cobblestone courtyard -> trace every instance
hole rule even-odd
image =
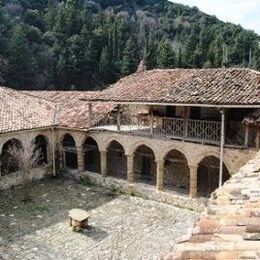
[[[93,186],[89,187],[78,184],[69,180],[53,179],[32,185],[33,202],[21,204],[21,189],[17,188],[9,191],[0,192],[0,258],[11,260],[16,259],[100,259],[158,259],[161,255],[173,250],[176,239],[186,232],[188,227],[192,226],[196,214],[190,211],[176,208],[172,206],[126,195],[115,195],[105,189]],[[90,228],[80,233],[73,232],[69,226],[68,215],[68,210],[77,207],[91,211]]]

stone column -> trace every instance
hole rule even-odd
[[[2,166],[2,162],[0,158],[0,178],[2,175],[2,171],[1,173]]]
[[[132,155],[127,155],[127,179],[128,183],[134,183],[134,156]]]
[[[104,177],[108,176],[107,175],[107,151],[100,151],[101,168],[101,175]]]
[[[157,180],[156,184],[157,190],[161,191],[163,190],[163,186],[164,182],[163,184],[164,172],[164,160],[162,159],[160,160],[158,160],[156,161],[157,165]]]
[[[189,166],[190,172],[190,197],[193,198],[197,197],[197,177],[198,165],[194,165],[196,166]]]
[[[79,172],[83,172],[84,170],[84,155],[83,146],[78,146],[77,149],[77,154],[78,168]]]

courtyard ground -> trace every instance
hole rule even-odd
[[[21,203],[21,189],[17,188],[7,191],[0,191],[0,258],[11,260],[18,259],[35,259],[39,260],[50,259],[62,260],[73,259],[77,260],[84,259],[158,259],[161,255],[173,251],[177,238],[186,233],[188,228],[192,226],[194,219],[198,216],[195,212],[177,208],[169,205],[131,196],[112,193],[108,190],[100,187],[83,185],[69,180],[59,179],[41,181],[32,185],[33,201],[25,204]],[[69,226],[68,211],[73,208],[81,208],[91,212],[90,228],[80,233],[73,232]]]

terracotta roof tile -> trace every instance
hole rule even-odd
[[[161,69],[139,72],[123,78],[106,90],[94,94],[90,97],[88,96],[83,99],[91,101],[114,102],[132,102],[184,104],[198,104],[221,105],[260,105],[260,72],[247,69],[238,69],[175,69],[161,70]]]
[[[85,101],[82,101],[82,98],[87,96],[89,97],[96,92],[64,91],[20,91],[14,90],[4,87],[0,87],[0,133],[15,132],[13,131],[27,130],[45,127],[50,127],[54,125],[62,127],[85,129],[88,127],[88,106]],[[107,113],[115,106],[108,104],[98,103],[93,106],[93,113]],[[56,121],[54,124],[54,115],[56,117]],[[56,108],[56,103],[58,104],[57,109]]]
[[[82,101],[83,97],[90,97],[98,93],[93,91],[28,91],[29,94],[49,100],[58,103],[57,122],[60,127],[66,127],[84,129],[88,127],[89,118],[88,117],[88,106],[85,101]],[[102,103],[96,103],[92,108],[94,113],[106,113],[110,111],[113,107],[113,105],[106,104]]]
[[[3,133],[21,130],[26,130],[35,128],[39,128],[51,126],[53,124],[53,120],[55,108],[55,104],[52,102],[43,99],[37,98],[28,94],[13,90],[4,87],[0,87],[0,133]]]

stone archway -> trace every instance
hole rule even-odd
[[[19,151],[21,151],[24,149],[22,143],[19,139],[14,139],[16,138],[8,140],[4,145],[3,144],[1,155],[1,175],[6,175],[19,171],[21,167],[19,160]]]
[[[62,142],[63,154],[63,161],[65,169],[76,169],[78,168],[77,153],[76,144],[74,138],[69,134],[65,134],[65,135]]]
[[[218,188],[219,184],[219,168],[220,162],[219,158],[218,158],[214,156],[207,156],[200,162],[198,166],[197,179],[198,194],[202,196],[210,196],[211,193]],[[230,177],[228,170],[225,164],[224,163],[223,172],[223,183],[229,179]]]
[[[145,183],[152,185],[156,185],[156,168],[155,155],[152,149],[145,145],[141,145],[139,146],[138,146],[134,153],[134,178],[136,182],[140,182]]]
[[[100,154],[99,148],[97,142],[91,137],[87,137],[83,145],[84,159],[84,169],[87,171],[98,173],[101,173],[101,169]]]
[[[169,151],[165,158],[164,165],[164,186],[165,188],[170,190],[174,190],[185,193],[189,193],[190,176],[190,172],[187,160],[184,154],[179,151],[174,149],[174,150]]]
[[[36,166],[42,166],[48,164],[49,157],[48,159],[49,153],[48,149],[49,143],[47,137],[46,137],[43,135],[39,135],[35,137],[33,141],[34,149],[34,154],[37,153],[37,157],[40,157],[37,159]]]
[[[123,179],[127,179],[127,156],[126,158],[124,147],[118,142],[114,140],[115,141],[112,141],[108,147],[107,152],[107,172],[108,176],[111,176]]]

